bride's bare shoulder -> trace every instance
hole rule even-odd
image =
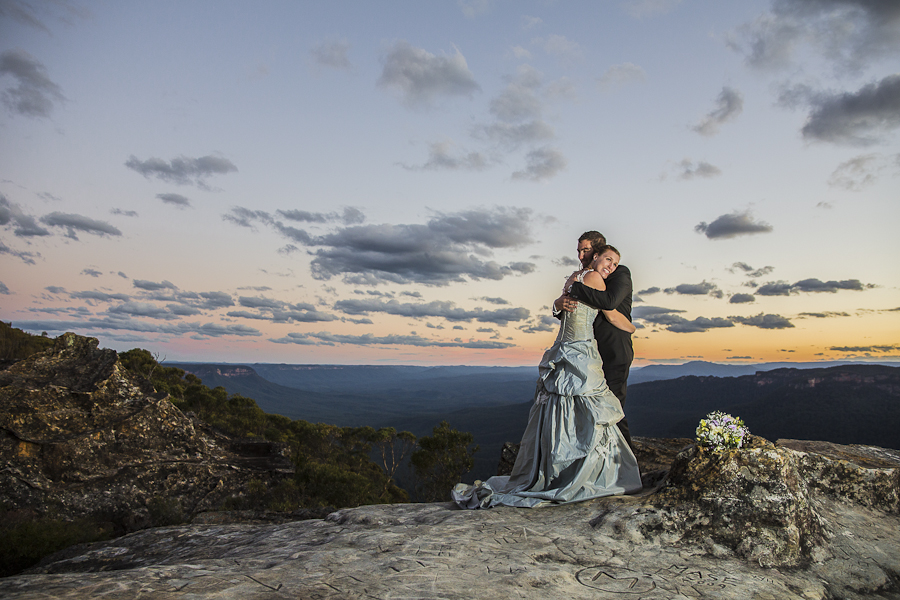
[[[584,275],[583,283],[589,287],[596,289],[605,289],[605,282],[599,273],[595,271],[590,271]]]

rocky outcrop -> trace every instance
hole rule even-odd
[[[900,465],[899,453],[874,448],[835,446],[802,449],[806,443],[784,440],[774,445],[758,439],[750,449],[714,454],[692,448],[680,452],[664,489],[543,509],[458,510],[449,504],[413,504],[370,506],[336,511],[324,519],[272,525],[209,525],[156,528],[65,552],[30,572],[2,580],[4,597],[13,599],[130,598],[141,596],[171,598],[438,598],[447,599],[496,598],[635,599],[840,599],[900,598],[900,516],[891,495]],[[840,473],[857,471],[851,484]],[[780,479],[783,474],[796,478],[791,486]],[[819,485],[809,485],[812,476],[820,477]],[[792,490],[806,490],[798,498]],[[814,521],[813,530],[801,528]]]
[[[219,509],[228,498],[243,495],[248,482],[254,479],[269,485],[291,474],[293,467],[280,446],[267,442],[232,439],[185,415],[148,384],[132,375],[119,363],[116,351],[98,348],[98,340],[65,333],[52,348],[15,363],[0,372],[0,493],[8,509],[64,518],[87,517],[112,524],[121,533],[154,524],[153,511],[164,511],[184,520],[204,511]]]
[[[232,516],[211,512],[253,479],[271,483],[289,473],[289,464],[274,445],[224,437],[185,415],[122,368],[112,351],[97,350],[97,341],[66,334],[49,350],[0,372],[0,494],[19,509],[118,520],[126,531],[148,523],[155,498],[177,498],[189,525],[143,529],[114,540],[66,549],[26,572],[0,581],[3,597],[19,599],[172,597],[211,598],[551,598],[711,598],[831,599],[900,598],[900,450],[793,440],[768,441],[754,436],[742,450],[709,451],[683,439],[635,439],[635,450],[645,475],[642,493],[549,508],[462,511],[449,504],[396,504],[339,510],[319,519],[292,522],[289,515],[244,514],[239,525]],[[507,445],[502,458],[514,462],[515,446]]]

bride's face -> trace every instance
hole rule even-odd
[[[591,267],[605,279],[616,269],[619,263],[619,256],[611,250],[607,250],[594,258]]]

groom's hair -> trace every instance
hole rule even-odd
[[[592,247],[595,251],[599,246],[603,246],[607,244],[605,236],[601,233],[597,231],[592,230],[584,233],[578,238],[578,243],[586,240],[590,241]]]

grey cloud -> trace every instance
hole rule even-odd
[[[521,171],[517,171],[512,174],[512,179],[539,181],[550,178],[554,176],[566,167],[567,162],[564,156],[556,149],[546,147],[534,150],[528,153],[526,157],[527,164],[525,169]]]
[[[568,63],[577,61],[583,58],[583,50],[579,44],[568,39],[564,36],[556,34],[552,34],[545,38],[535,38],[531,40],[531,43],[540,47],[548,54]]]
[[[490,113],[503,122],[519,122],[539,118],[542,112],[543,104],[537,95],[542,85],[542,74],[529,65],[522,65],[517,70],[515,75],[509,78],[506,86],[500,94],[490,102]]]
[[[428,339],[417,335],[390,335],[378,337],[371,334],[357,335],[340,335],[321,332],[319,333],[299,334],[293,333],[283,338],[269,340],[278,343],[293,343],[306,345],[318,343],[328,344],[371,345],[404,345],[422,347],[457,347],[473,349],[502,349],[514,346],[514,344],[495,341],[464,341],[458,338],[452,341]]]
[[[73,292],[68,295],[75,299],[82,299],[92,301],[110,302],[115,301],[119,301],[126,302],[131,301],[131,297],[125,294],[100,292],[95,290],[93,291],[89,291]]]
[[[235,224],[243,227],[252,228],[255,221],[259,221],[265,224],[269,224],[273,222],[271,215],[264,211],[256,211],[241,207],[233,207],[230,214],[223,215],[223,220],[229,221]]]
[[[649,295],[653,294],[658,293],[663,290],[660,289],[662,288],[656,287],[650,287],[652,288],[647,288],[638,292],[637,293],[641,295]]]
[[[365,214],[360,210],[353,207],[347,207],[343,209],[342,222],[346,225],[362,224],[365,220]]]
[[[2,282],[0,282],[0,294],[5,295],[10,295],[12,294],[7,286]]]
[[[314,243],[312,236],[304,230],[285,225],[280,222],[276,222],[272,225],[280,234],[294,242],[306,245],[310,245]]]
[[[50,30],[36,16],[32,7],[25,2],[13,0],[8,0],[0,3],[0,17],[8,17],[21,23],[43,31],[50,34]]]
[[[131,210],[124,210],[116,208],[110,210],[111,214],[115,215],[131,217],[138,217],[138,212]]]
[[[803,138],[833,143],[857,145],[870,145],[883,140],[885,132],[900,127],[900,75],[895,74],[885,77],[879,82],[866,85],[854,93],[824,94],[817,95],[812,101],[812,109],[802,130]]]
[[[81,215],[75,214],[57,212],[53,212],[41,218],[40,221],[47,225],[64,228],[67,230],[66,236],[72,239],[77,239],[76,232],[80,232],[103,236],[105,235],[116,236],[122,236],[121,231],[107,222],[95,220]]]
[[[290,220],[302,222],[317,223],[326,223],[331,219],[324,213],[312,213],[307,211],[297,210],[277,210],[276,212],[284,218]]]
[[[704,136],[712,136],[718,133],[719,127],[728,122],[735,120],[741,113],[743,109],[743,98],[740,92],[725,85],[717,98],[716,108],[706,115],[699,123],[692,127],[692,130]]]
[[[686,158],[681,161],[677,166],[679,170],[679,178],[683,180],[689,180],[695,178],[710,178],[715,177],[721,174],[721,170],[717,167],[705,161],[700,161],[696,163]]]
[[[271,309],[282,308],[285,303],[281,301],[267,298],[257,297],[239,297],[238,301],[239,305],[250,308],[267,309]]]
[[[383,281],[440,285],[463,281],[463,276],[473,279],[501,279],[505,276],[530,272],[532,263],[512,263],[504,266],[492,261],[484,261],[481,257],[489,256],[492,249],[518,247],[531,242],[531,210],[516,208],[494,208],[435,215],[426,225],[371,225],[348,227],[309,241],[312,245],[323,246],[314,252],[311,267],[314,277],[324,280],[339,274],[360,285],[375,285]]]
[[[178,207],[183,209],[191,206],[190,200],[186,197],[182,195],[174,193],[159,193],[156,197],[164,202]]]
[[[567,77],[562,77],[547,84],[545,95],[548,99],[560,99],[577,100],[578,98],[576,83],[571,79]]]
[[[248,326],[237,324],[222,325],[213,323],[209,323],[201,325],[196,328],[195,332],[211,337],[219,337],[228,335],[232,335],[244,337],[253,337],[263,335],[256,329]]]
[[[191,158],[182,156],[174,159],[167,163],[164,159],[152,157],[144,161],[140,160],[133,155],[125,162],[125,166],[139,173],[148,179],[154,177],[163,181],[180,185],[195,185],[203,189],[208,189],[206,179],[211,176],[219,174],[225,174],[237,171],[237,167],[230,161],[224,158],[210,155],[197,158]]]
[[[647,319],[654,318],[655,316],[686,312],[684,310],[663,308],[664,307],[646,306],[635,307],[632,312],[632,316],[635,318]]]
[[[757,289],[757,294],[767,296],[776,296],[780,295],[785,296],[798,292],[819,293],[835,293],[842,290],[860,291],[877,287],[873,284],[864,284],[856,279],[837,281],[832,280],[825,282],[814,278],[810,278],[790,284],[784,281],[767,283]]]
[[[522,15],[520,18],[521,26],[524,31],[527,31],[535,28],[544,23],[541,18],[530,15]]]
[[[199,294],[200,298],[196,305],[201,308],[212,309],[228,307],[234,304],[230,295],[223,292],[203,292]]]
[[[350,43],[344,40],[320,43],[309,52],[311,56],[317,65],[334,69],[349,70],[353,69],[349,57]]]
[[[742,262],[735,262],[729,270],[730,272],[734,272],[737,270],[743,271],[748,277],[757,278],[770,273],[775,269],[771,266],[767,266],[755,269],[746,263]]]
[[[824,282],[817,279],[807,279],[793,283],[793,289],[803,292],[823,292],[834,293],[840,290],[848,290],[861,291],[865,289],[870,289],[876,287],[871,284],[863,284],[857,279],[837,281],[830,281]]]
[[[888,167],[883,156],[875,154],[868,154],[855,157],[840,164],[833,172],[828,181],[829,185],[851,191],[859,191],[875,182],[878,178],[878,173]]]
[[[481,89],[469,70],[464,56],[457,50],[450,56],[436,56],[422,49],[414,47],[404,41],[398,41],[390,49],[384,61],[384,68],[378,81],[378,85],[398,91],[405,104],[412,107],[429,106],[438,96],[468,96]]]
[[[833,63],[838,71],[850,71],[860,68],[873,58],[895,55],[900,47],[900,4],[889,0],[876,1],[866,0],[780,0],[773,3],[771,12],[743,26],[735,33],[730,45],[745,56],[749,64],[758,67],[768,68],[789,66],[795,54],[800,54],[805,46],[813,48]]]
[[[27,264],[36,264],[34,257],[40,257],[40,254],[35,254],[28,252],[18,251],[14,250],[7,246],[0,240],[0,255],[6,254],[17,257]]]
[[[849,317],[851,314],[844,312],[829,311],[825,312],[804,312],[798,314],[802,317],[823,318],[844,317]]]
[[[759,287],[756,291],[757,295],[768,296],[785,296],[790,295],[793,286],[787,282],[781,281],[779,282],[773,282],[767,283]]]
[[[534,264],[526,262],[515,262],[504,265],[486,259],[493,249],[518,247],[531,242],[531,211],[527,209],[509,208],[480,209],[437,215],[424,225],[356,225],[339,228],[325,235],[317,236],[274,220],[268,214],[237,207],[222,218],[250,228],[257,222],[265,223],[292,242],[284,252],[298,252],[296,244],[319,248],[308,252],[313,256],[311,267],[314,278],[326,280],[341,274],[346,282],[358,285],[377,285],[386,281],[440,285],[463,281],[463,277],[499,280],[508,275],[528,273],[534,271]],[[362,220],[362,215],[355,208],[344,212],[344,221]]]
[[[734,326],[733,322],[728,319],[718,317],[714,318],[698,317],[692,320],[687,319],[679,315],[667,313],[650,314],[640,317],[644,321],[664,327],[666,330],[677,333],[695,333],[704,332],[710,329],[717,328],[726,328]]]
[[[149,302],[127,301],[116,306],[109,308],[107,312],[111,315],[124,315],[130,317],[143,317],[157,319],[163,319],[170,320],[178,317],[167,308],[158,306]]]
[[[576,269],[580,268],[580,262],[576,259],[570,256],[566,255],[552,261],[555,266],[570,268],[568,267],[576,268]]]
[[[738,323],[763,329],[776,329],[793,328],[794,326],[788,319],[782,316],[773,314],[766,314],[760,313],[759,315],[748,317],[733,316],[729,318]]]
[[[429,231],[456,244],[479,244],[492,248],[504,248],[519,247],[530,243],[532,213],[530,209],[497,207],[493,209],[476,209],[452,213],[438,213],[427,225]]]
[[[149,291],[154,291],[166,289],[176,290],[178,288],[173,284],[165,279],[163,282],[153,282],[145,280],[133,280],[134,287]]]
[[[341,213],[335,212],[324,213],[318,212],[311,212],[297,209],[283,210],[279,209],[275,213],[287,220],[317,224],[324,224],[332,222],[341,222],[345,224],[358,224],[364,222],[365,216],[359,209],[351,207],[345,207]],[[233,213],[243,211],[241,221],[261,220],[266,222],[271,221],[271,216],[261,211],[253,211],[239,208],[232,209]],[[241,222],[237,224],[245,224]]]
[[[476,130],[476,134],[482,134],[491,141],[509,150],[514,150],[524,145],[547,141],[555,138],[555,131],[551,126],[540,120],[534,120],[523,123],[513,123],[499,122],[483,126]]]
[[[170,304],[165,307],[173,314],[179,316],[195,316],[203,313],[199,308],[193,306],[181,304]]]
[[[754,221],[750,211],[746,211],[722,215],[709,224],[702,222],[694,228],[696,232],[705,234],[708,239],[727,239],[742,235],[747,235],[759,233],[767,233],[773,230],[772,226],[764,222]]]
[[[708,282],[704,281],[698,284],[681,284],[673,288],[666,288],[664,293],[671,294],[675,293],[685,295],[709,295],[718,298],[723,298],[723,292],[714,284]]]
[[[861,353],[891,353],[900,349],[900,345],[873,345],[871,346],[844,346],[840,347],[838,346],[830,347],[829,350],[838,352]]]
[[[423,165],[408,165],[401,163],[402,168],[414,171],[449,170],[482,171],[489,167],[491,161],[484,155],[478,152],[463,153],[456,156],[452,155],[453,143],[446,141],[429,144],[429,158]]]
[[[522,325],[519,329],[525,333],[538,333],[554,331],[559,327],[559,320],[551,316],[546,315],[542,315],[532,323],[528,325]]]
[[[474,298],[475,300],[479,300],[493,304],[500,305],[508,305],[511,303],[504,298],[496,297],[490,297],[482,296],[484,297]]]
[[[126,318],[103,318],[77,321],[16,321],[15,326],[27,331],[57,331],[61,332],[70,331],[78,332],[110,330],[119,330],[170,335],[188,335],[194,333],[201,334],[208,337],[219,337],[228,335],[243,336],[262,336],[261,332],[251,327],[236,324],[224,325],[209,323],[204,324],[179,322],[175,323],[152,323]]]
[[[94,269],[88,268],[84,268],[81,273],[87,275],[94,277],[99,277],[103,273]]]
[[[33,216],[25,214],[19,205],[9,201],[4,195],[0,194],[0,226],[13,225],[13,233],[18,237],[31,237],[51,235],[50,231],[45,228],[41,227]]]
[[[530,313],[526,308],[513,308],[490,310],[486,310],[479,308],[468,310],[456,307],[453,302],[445,301],[435,301],[423,304],[401,303],[394,300],[385,301],[376,299],[362,300],[349,299],[336,302],[334,308],[350,315],[362,315],[377,312],[413,318],[434,317],[444,318],[449,321],[482,322],[493,323],[500,326],[504,326],[511,322],[523,321],[529,317]]]
[[[324,322],[337,320],[336,316],[317,310],[313,305],[306,303],[298,303],[292,304],[273,299],[261,297],[240,297],[238,301],[240,306],[256,309],[258,313],[253,313],[245,311],[237,311],[229,312],[227,316],[266,320],[279,323],[300,322]]]
[[[729,300],[730,303],[751,303],[755,301],[755,296],[751,294],[738,293],[731,296]]]
[[[183,306],[200,309],[213,310],[233,306],[234,302],[230,294],[223,292],[207,292],[199,293],[179,290],[166,280],[161,284],[150,284],[161,286],[154,288],[148,288],[142,297],[148,299],[165,302],[176,302]],[[171,293],[165,290],[172,290]],[[171,285],[169,288],[166,284]]]
[[[22,50],[7,50],[0,54],[0,76],[9,75],[18,82],[16,86],[3,91],[2,96],[3,103],[11,113],[34,118],[48,118],[56,104],[60,104],[66,100],[58,85],[50,80],[43,65],[28,53]]]
[[[515,74],[508,78],[506,87],[491,101],[490,112],[497,120],[493,123],[474,128],[473,135],[485,137],[492,142],[508,150],[514,150],[525,144],[531,144],[555,138],[555,133],[552,127],[542,120],[541,116],[544,108],[544,102],[539,96],[543,86],[543,77],[541,73],[529,65],[521,65]],[[554,97],[567,94],[563,89],[571,90],[567,81],[560,85],[552,85],[548,93]]]
[[[603,90],[610,90],[632,83],[645,81],[646,77],[646,73],[641,67],[629,62],[611,66],[607,70],[602,76],[598,78],[598,83]]]

